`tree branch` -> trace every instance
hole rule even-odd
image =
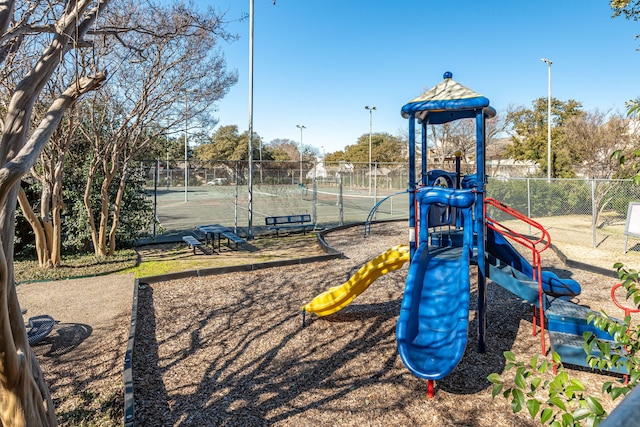
[[[22,176],[28,172],[35,162],[44,145],[48,142],[52,134],[58,126],[67,108],[69,108],[77,98],[83,94],[99,87],[106,79],[106,73],[100,73],[91,77],[83,77],[73,84],[59,97],[54,101],[41,122],[23,148],[19,151],[15,157],[4,165],[0,170],[0,206],[4,205],[5,199],[9,191]]]

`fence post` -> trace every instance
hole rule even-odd
[[[341,227],[344,223],[343,210],[343,184],[342,175],[340,175],[339,184],[338,209],[339,207],[339,224]],[[350,182],[351,184],[351,180],[350,178]]]
[[[373,206],[374,208],[377,202],[377,181],[378,175],[377,177],[378,162],[375,162],[374,181],[374,195]],[[374,218],[373,218],[375,221],[375,214],[374,212]]]
[[[315,230],[317,227],[317,179],[314,175],[313,182],[313,200],[312,213],[314,228]]]
[[[157,240],[156,239],[156,234],[157,212],[157,192],[158,188],[159,170],[159,159],[156,159],[155,163],[154,178],[154,186],[153,209],[153,241]]]
[[[237,229],[238,225],[238,197],[239,193],[238,188],[239,184],[238,179],[238,161],[236,161],[235,164],[235,186],[234,207],[234,233],[235,235],[238,231]]]
[[[597,236],[596,225],[596,221],[597,209],[595,195],[595,179],[591,179],[591,191],[592,213],[592,224],[593,248],[596,248]]]
[[[530,178],[526,178],[527,186],[527,215],[530,219],[531,217],[531,201],[530,182]],[[529,225],[529,234],[530,236],[532,232],[531,225]]]

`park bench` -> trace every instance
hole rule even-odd
[[[183,236],[182,239],[189,247],[193,248],[193,252],[195,256],[196,253],[196,248],[201,246],[203,244],[198,239],[190,235],[186,235],[188,236]]]
[[[268,229],[272,229],[276,231],[276,237],[278,237],[280,229],[284,229],[295,230],[293,229],[302,230],[305,234],[307,227],[314,227],[311,223],[311,216],[308,214],[302,214],[300,215],[291,215],[277,216],[265,217],[265,222]]]
[[[230,231],[224,231],[221,233],[221,237],[223,237],[227,239],[227,243],[230,248],[231,248],[231,243],[235,243],[235,249],[237,250],[239,244],[245,243],[245,239],[242,238]]]

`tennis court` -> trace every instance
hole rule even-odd
[[[397,190],[388,189],[369,195],[367,190],[344,190],[341,195],[337,186],[311,187],[299,187],[295,185],[258,185],[253,187],[252,208],[253,216],[252,221],[254,235],[266,231],[264,218],[268,216],[303,214],[310,214],[318,228],[337,225],[341,223],[351,223],[365,221],[374,205],[386,196],[393,195],[380,204],[376,212],[376,220],[408,218],[408,195],[404,193],[396,194]],[[186,196],[183,187],[158,188],[156,196],[158,222],[165,233],[178,233],[191,230],[197,225],[216,223],[230,227],[237,227],[239,232],[245,233],[248,225],[248,186],[218,185],[190,187]]]

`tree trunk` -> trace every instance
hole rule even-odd
[[[0,424],[5,427],[12,426],[57,426],[54,410],[47,387],[43,379],[37,362],[28,342],[26,331],[15,290],[13,263],[13,239],[15,235],[15,214],[18,196],[19,181],[35,163],[39,154],[59,123],[63,113],[77,98],[81,94],[96,87],[104,81],[105,75],[81,79],[53,102],[45,117],[25,144],[26,126],[29,122],[29,114],[33,100],[21,97],[22,93],[32,93],[23,88],[11,101],[0,146],[0,336],[0,400],[2,404],[0,411]]]
[[[123,173],[120,180],[116,198],[114,202],[114,208],[111,227],[109,235],[109,254],[110,256],[114,255],[116,248],[116,234],[119,222],[119,218],[120,210],[125,188],[128,175],[128,161],[125,161],[124,164]]]
[[[25,217],[31,226],[35,236],[35,245],[39,267],[43,268],[51,266],[51,255],[48,248],[46,235],[43,226],[32,209],[27,198],[26,194],[22,188],[19,188],[18,197],[18,201],[21,209]]]
[[[98,240],[98,232],[93,214],[93,207],[91,201],[91,190],[93,183],[94,178],[97,170],[97,164],[94,159],[89,167],[85,188],[83,200],[86,212],[91,233],[92,242],[94,249],[94,254],[98,250],[96,249],[99,245]]]

